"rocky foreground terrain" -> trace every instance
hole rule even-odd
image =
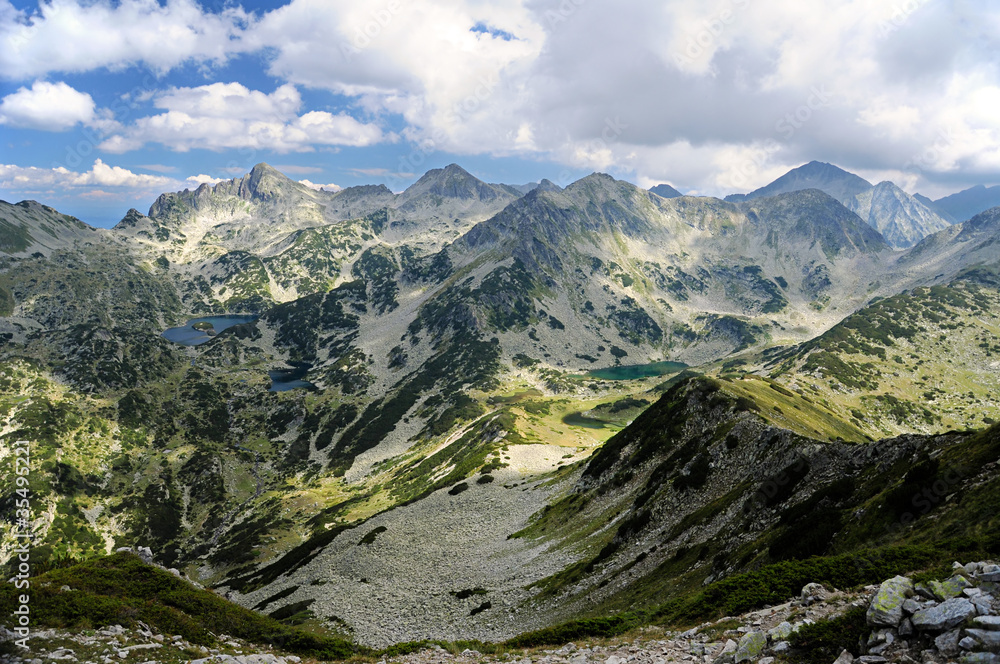
[[[835,664],[936,663],[993,664],[1000,661],[1000,566],[989,562],[955,563],[949,577],[919,581],[899,575],[876,585],[844,592],[811,582],[803,588],[800,596],[779,605],[733,617],[726,617],[679,632],[655,625],[640,628],[619,638],[582,640],[559,647],[527,649],[493,648],[496,652],[488,654],[443,643],[427,643],[357,656],[350,661],[411,664],[512,662],[518,664],[606,664],[688,662],[703,664],[723,664],[830,661]],[[4,664],[72,662],[165,664],[179,662],[241,664],[311,664],[317,661],[262,648],[223,634],[215,648],[188,643],[182,636],[155,633],[141,623],[128,630],[119,625],[73,633],[50,629],[32,633],[28,652],[12,644],[18,636],[6,630],[0,631],[0,642],[8,654],[0,656]]]

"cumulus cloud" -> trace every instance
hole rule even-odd
[[[174,150],[251,148],[289,153],[342,146],[363,147],[398,139],[381,127],[400,122],[399,137],[410,143],[388,172],[420,172],[427,153],[442,152],[551,159],[571,169],[603,169],[644,182],[669,181],[685,189],[714,195],[755,188],[789,168],[817,158],[865,173],[905,174],[912,187],[928,188],[965,177],[1000,179],[1000,61],[1000,8],[984,0],[948,3],[925,0],[833,0],[824,3],[736,0],[625,0],[613,6],[581,0],[361,0],[346,3],[297,0],[255,16],[237,8],[208,13],[192,0],[51,1],[29,15],[0,0],[0,73],[19,82],[59,72],[142,65],[160,73],[184,63],[218,63],[241,53],[259,53],[281,85],[270,94],[236,83],[219,83],[161,91],[149,97],[157,112],[110,133],[100,148],[119,153],[158,143]],[[303,104],[300,89],[332,91],[351,100],[351,114]]]
[[[81,123],[86,124],[95,120],[95,103],[90,95],[76,90],[64,82],[35,81],[30,88],[22,87],[0,100],[0,123],[15,127],[54,131],[65,131]]]
[[[135,173],[123,167],[109,165],[97,158],[90,170],[82,172],[72,171],[63,167],[50,168],[26,167],[9,164],[0,164],[0,188],[22,195],[29,195],[64,190],[77,190],[83,193],[99,191],[99,187],[115,189],[119,192],[128,191],[158,192],[170,189],[178,189],[180,184],[177,180],[164,176]]]
[[[186,178],[186,183],[191,187],[197,188],[203,184],[215,185],[226,180],[223,178],[217,178],[203,174],[199,174],[197,175]]]
[[[297,114],[302,104],[300,94],[292,83],[283,85],[270,94],[250,89],[240,83],[215,83],[191,88],[176,88],[157,94],[153,100],[154,106],[164,112],[140,118],[121,132],[111,135],[100,144],[101,149],[114,153],[136,150],[148,143],[159,143],[172,150],[184,152],[196,148],[215,150],[247,148],[271,150],[284,153],[313,151],[316,146],[366,146],[393,139],[374,124],[363,123],[345,113],[334,114],[324,111],[310,111],[302,115]]]
[[[330,192],[340,191],[343,188],[336,184],[320,184],[314,183],[306,179],[299,180],[299,183],[305,185],[305,186],[315,190],[324,190]]]
[[[168,0],[163,6],[155,0],[96,0],[52,0],[40,3],[36,12],[17,10],[9,0],[0,0],[0,74],[7,79],[20,79],[45,75],[52,72],[85,72],[104,67],[118,69],[141,63],[161,74],[190,60],[223,62],[240,49],[238,37],[253,18],[238,7],[230,7],[219,13],[206,12],[195,0]]]

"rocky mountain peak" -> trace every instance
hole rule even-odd
[[[828,257],[843,254],[874,253],[890,249],[889,245],[880,233],[830,195],[818,189],[806,189],[746,202],[742,206],[784,241],[806,241],[819,244]]]
[[[135,208],[131,208],[119,222],[114,227],[115,230],[119,230],[133,227],[146,217]]]
[[[682,196],[684,195],[669,184],[663,183],[655,186],[649,189],[650,192],[655,194],[664,198],[674,198]]]
[[[297,189],[303,189],[302,185],[292,180],[269,165],[263,162],[256,165],[249,174],[240,179],[238,189],[240,196],[247,200],[270,200],[279,196],[288,188]]]
[[[480,180],[455,163],[444,168],[430,170],[403,192],[402,197],[407,200],[411,200],[420,196],[429,194],[443,197],[463,200],[470,199],[477,199],[491,202],[502,195],[502,190]]]
[[[846,205],[856,196],[872,188],[871,183],[856,175],[831,164],[817,161],[812,161],[786,173],[766,186],[744,195],[737,194],[725,197],[727,201],[737,202],[807,189],[819,189]]]
[[[894,248],[909,248],[928,235],[946,229],[950,224],[927,206],[889,181],[884,181],[857,196],[846,205],[882,234]]]

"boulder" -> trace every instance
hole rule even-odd
[[[905,618],[900,624],[898,628],[898,632],[899,636],[903,637],[907,637],[911,636],[915,633],[915,629],[913,624],[910,618]]]
[[[980,616],[973,619],[973,625],[975,628],[993,631],[1000,631],[1000,617],[996,616]]]
[[[713,664],[733,664],[738,647],[737,643],[731,639],[727,640],[727,641],[718,657],[713,660]]]
[[[764,633],[760,631],[753,631],[744,635],[739,641],[735,655],[735,662],[737,663],[756,660],[760,657],[767,645],[767,639]]]
[[[967,634],[983,644],[984,647],[990,650],[1000,650],[1000,632],[977,629],[966,629]]]
[[[958,659],[959,664],[1000,664],[1000,655],[996,655],[991,653],[968,653]]]
[[[773,642],[784,641],[793,634],[795,630],[791,624],[786,621],[767,631],[767,637]]]
[[[809,606],[817,602],[825,600],[830,595],[823,585],[818,583],[809,583],[801,589],[800,597],[801,603],[805,606]]]
[[[914,589],[912,581],[907,577],[897,576],[883,582],[876,593],[869,607],[866,615],[868,624],[873,626],[897,627],[903,619],[903,603],[913,595]]]
[[[959,642],[961,638],[961,629],[955,629],[944,633],[935,638],[934,644],[940,652],[950,658],[956,655],[960,652]]]
[[[980,581],[995,582],[1000,582],[1000,566],[993,564],[983,566],[977,576]]]
[[[833,664],[853,664],[854,660],[854,656],[847,650],[843,650],[839,657],[835,660]]]
[[[930,581],[928,585],[935,598],[940,601],[945,601],[952,598],[961,596],[964,589],[972,587],[973,584],[961,575],[956,575],[942,582],[936,581]]]
[[[939,632],[949,630],[959,625],[967,619],[976,615],[975,606],[967,599],[963,597],[950,599],[936,606],[924,609],[914,614],[912,618],[913,625],[919,630]]]
[[[866,644],[866,649],[868,654],[877,655],[881,655],[888,647],[894,643],[895,639],[894,631],[890,628],[884,628],[886,629],[876,630],[871,633]]]
[[[985,616],[990,615],[993,611],[992,607],[993,601],[993,596],[988,594],[981,594],[971,598],[971,599],[977,610],[980,616]]]
[[[966,636],[959,641],[959,647],[966,651],[975,650],[979,646],[979,642],[975,639],[969,636]]]

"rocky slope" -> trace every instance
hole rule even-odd
[[[909,248],[925,237],[950,227],[950,223],[919,201],[902,190],[891,182],[882,182],[874,187],[855,196],[853,200],[848,202],[847,207],[856,213],[884,236],[891,246],[898,248]]]

